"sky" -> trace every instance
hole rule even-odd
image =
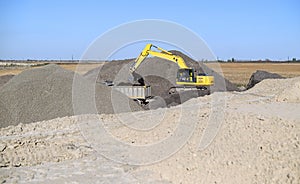
[[[118,1],[114,0],[104,1],[88,0],[84,1],[70,0],[0,0],[0,59],[80,59],[85,51],[96,38],[111,29],[125,23],[145,19],[156,19],[170,21],[186,27],[203,39],[218,59],[226,60],[231,58],[242,59],[261,59],[284,60],[294,58],[300,58],[300,0],[254,0],[250,1],[242,0],[219,0],[203,1],[199,0],[163,1],[154,0],[150,1]],[[135,48],[126,49],[117,57],[134,58],[142,49],[140,45]],[[172,45],[166,48],[172,50]]]

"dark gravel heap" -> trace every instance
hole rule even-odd
[[[257,70],[256,72],[252,74],[246,87],[248,89],[252,88],[255,85],[265,79],[272,79],[285,78],[280,75],[275,73],[266,72],[268,71]]]
[[[142,76],[144,80],[146,85],[150,85],[152,89],[152,95],[161,97],[165,102],[166,106],[176,105],[182,103],[188,99],[200,96],[206,95],[209,93],[206,91],[194,91],[182,92],[178,95],[172,95],[168,94],[170,87],[175,86],[178,67],[177,64],[170,61],[155,57],[150,57],[145,59],[145,60],[135,72]],[[117,85],[121,83],[126,84],[130,83],[129,78],[131,78],[129,73],[129,69],[130,65],[134,62],[134,58],[130,60],[123,60],[108,62],[106,62],[102,68],[100,67],[87,72],[84,76],[90,80],[96,81],[100,83],[106,80],[112,80]],[[205,73],[209,75],[213,75],[215,78],[215,84],[210,90],[211,92],[220,91],[239,91],[239,89],[232,83],[226,79],[203,64],[194,60],[178,51],[169,51],[182,57],[185,61],[188,66],[196,69],[200,73]]]
[[[122,68],[127,66],[130,63],[134,61],[134,59],[128,59],[124,60],[116,60],[108,62],[104,62],[106,63],[101,67],[96,68],[89,71],[84,75],[84,77],[90,80],[93,80],[93,82],[95,78],[97,78],[97,82],[101,83],[102,82],[105,80],[111,81],[115,81],[115,78],[118,73]],[[100,71],[102,72],[99,72]]]
[[[114,95],[114,103],[117,108],[118,112],[126,111],[126,108],[123,108],[122,102],[128,102],[128,98],[123,94],[116,92],[112,93],[110,87],[98,85],[95,86],[92,82],[73,72],[64,69],[56,65],[53,64],[39,68],[27,70],[14,77],[5,85],[0,90],[0,127],[3,127],[11,125],[16,125],[20,123],[28,123],[74,115],[73,108],[74,102],[72,98],[73,77],[76,75],[76,80],[79,87],[77,90],[78,97],[77,95],[76,99],[79,103],[76,114],[100,113],[115,113],[114,107],[112,104],[111,96]],[[129,100],[129,105],[133,111],[142,110],[140,106],[131,100]],[[89,104],[96,102],[96,107]],[[118,105],[118,100],[122,101]]]

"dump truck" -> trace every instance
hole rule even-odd
[[[151,87],[149,86],[112,86],[113,90],[116,90],[126,95],[130,98],[135,100],[141,104],[142,105],[144,105],[148,103],[151,99],[152,98],[151,93]]]

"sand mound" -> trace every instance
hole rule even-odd
[[[76,76],[76,80],[79,87],[76,92],[79,96],[77,98],[78,102],[77,107],[81,109],[75,114],[96,113],[114,113],[111,97],[112,93],[109,87],[97,85],[94,90],[94,85],[84,78],[73,72],[65,70],[56,65],[50,65],[35,69],[27,70],[11,79],[6,85],[1,88],[0,93],[0,126],[3,127],[10,125],[15,125],[21,123],[26,123],[52,119],[58,117],[62,117],[74,115],[73,109],[72,92],[74,74]],[[130,101],[131,110],[139,110],[141,109],[135,102]],[[118,92],[113,93],[121,98],[120,99],[129,99]],[[90,105],[95,99],[96,103],[96,109]],[[82,107],[78,107],[80,103],[82,103]],[[93,96],[89,94],[95,94]]]
[[[279,94],[276,99],[278,100],[276,101],[285,102],[298,102],[299,104],[300,100],[300,78],[298,78],[299,80],[297,82],[293,83],[290,87],[285,89],[280,93]]]
[[[0,151],[2,154],[2,158],[0,162],[0,167],[6,167],[11,166],[16,167],[37,165],[46,162],[60,162],[69,159],[80,158],[92,151],[92,149],[86,144],[81,135],[72,118],[66,117],[46,121],[27,124],[20,124],[16,126],[12,126],[1,129],[0,136],[12,138],[4,141],[0,140]]]
[[[155,179],[157,184],[161,180],[175,183],[299,183],[300,179],[299,174],[300,164],[299,143],[299,103],[286,103],[286,101],[264,100],[259,97],[266,95],[277,97],[284,93],[284,88],[290,89],[299,96],[299,89],[300,77],[291,79],[266,79],[247,91],[243,92],[217,92],[209,96],[192,99],[184,104],[172,108],[130,113],[124,113],[122,118],[118,115],[84,115],[54,119],[48,121],[8,127],[0,129],[0,166],[5,167],[0,170],[0,182],[35,182],[42,183],[49,182],[58,183],[78,181],[88,181],[92,183],[103,181],[103,183],[124,183],[124,176],[133,176],[136,180],[128,183],[147,183],[148,179]],[[175,132],[179,129],[186,130],[194,123],[196,123],[188,140],[180,149],[162,160],[148,165],[135,166],[125,163],[119,164],[113,159],[105,159],[96,150],[100,147],[93,147],[90,141],[80,133],[84,124],[89,132],[95,132],[91,136],[105,141],[101,144],[104,149],[109,145],[109,157],[116,155],[125,158],[134,155],[141,158],[146,157],[141,150],[137,149],[135,153],[129,150],[122,152],[121,146],[105,139],[104,135],[94,131],[97,124],[92,123],[96,119],[100,121],[105,125],[105,131],[109,132],[115,139],[133,147],[150,146],[164,142],[163,146],[150,153],[155,156],[161,155],[178,143],[165,141],[173,137],[177,137],[179,143],[184,135]],[[199,146],[205,132],[222,121],[216,136],[206,149],[199,150]],[[123,124],[138,125],[151,123],[152,119],[160,119],[158,125],[148,130],[139,130]],[[214,106],[223,110],[225,116],[220,118],[219,113],[214,116]],[[181,118],[185,118],[185,126],[178,126]],[[225,98],[226,102],[223,109],[219,100]],[[157,118],[158,114],[163,114],[163,119]],[[132,119],[133,115],[140,118]]]
[[[268,71],[257,70],[256,72],[252,74],[246,87],[248,89],[252,88],[253,86],[262,81],[265,79],[270,79],[285,78],[280,75],[275,73],[266,72]]]
[[[276,98],[277,101],[282,102],[292,102],[299,103],[300,101],[300,77],[294,79],[290,79],[291,82],[292,80],[292,84],[290,85],[282,91],[280,91]]]
[[[276,101],[281,102],[300,102],[300,77],[295,77],[297,78],[277,79],[266,79],[257,84],[252,88],[246,91],[245,93],[252,93],[263,96],[271,97],[275,99]]]

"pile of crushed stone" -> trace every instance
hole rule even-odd
[[[110,81],[114,81],[115,77],[122,68],[135,60],[131,59],[127,59],[125,60],[116,60],[109,62],[105,62],[105,64],[104,65],[97,68],[91,70],[84,74],[84,77],[90,80],[98,79],[97,80],[97,82],[104,82],[104,80]],[[99,72],[100,71],[102,72]]]
[[[101,113],[108,114],[115,113],[115,107],[119,105],[118,112],[127,111],[132,111],[143,110],[137,103],[130,100],[124,95],[115,91],[112,93],[111,88],[106,86],[96,85],[79,75],[62,68],[57,65],[52,64],[40,68],[27,70],[14,77],[0,89],[0,127],[5,127],[11,125],[16,125],[20,123],[27,123],[53,119],[59,117],[71,116],[75,114],[90,114]],[[75,76],[77,85],[76,92],[77,96],[72,98],[73,82],[74,75]],[[130,109],[122,108],[122,102],[129,104]],[[116,98],[112,104],[112,96]],[[73,107],[77,108],[75,113]],[[121,101],[118,105],[118,100]],[[73,104],[75,100],[77,103]]]
[[[152,95],[162,98],[166,106],[170,106],[180,104],[189,99],[209,94],[209,91],[194,91],[182,92],[178,95],[168,94],[170,88],[176,86],[176,79],[178,67],[177,64],[170,61],[155,57],[150,57],[145,59],[145,60],[136,71],[136,73],[143,77],[146,85],[150,85],[152,90]],[[88,72],[83,76],[92,81],[97,81],[98,83],[102,83],[107,80],[112,81],[117,85],[121,83],[124,84],[129,84],[131,76],[129,73],[129,68],[135,60],[133,59],[129,60],[118,60],[110,62],[106,62],[103,67],[98,67]],[[175,54],[181,56],[189,67],[193,67],[198,73],[205,73],[208,75],[213,75],[215,78],[215,85],[210,88],[210,92],[221,91],[239,91],[236,85],[232,83],[216,72],[215,72],[203,64],[204,63],[197,62],[184,54],[178,51],[169,51]]]
[[[285,78],[280,75],[275,73],[271,73],[266,71],[261,70],[257,70],[256,72],[252,74],[246,87],[246,89],[250,89],[251,88],[258,83],[264,80],[265,79],[280,79]]]

